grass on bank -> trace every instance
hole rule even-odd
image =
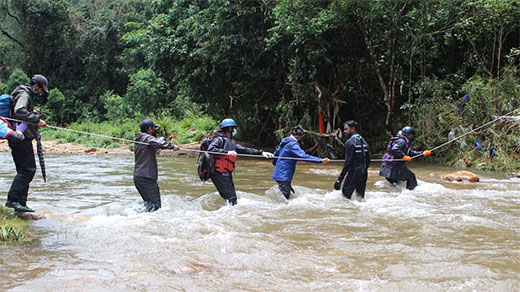
[[[197,142],[210,133],[214,129],[218,128],[218,123],[210,117],[205,115],[199,116],[193,114],[189,114],[181,120],[165,117],[150,117],[153,121],[160,125],[157,135],[159,137],[163,136],[177,144],[184,144],[192,142]],[[139,124],[142,119],[137,118],[114,121],[107,121],[99,123],[88,122],[78,123],[73,123],[66,128],[70,129],[103,135],[107,136],[121,138],[128,140],[134,140],[135,133],[139,132]],[[41,130],[43,140],[56,140],[61,143],[70,143],[83,145],[88,147],[109,148],[117,148],[124,144],[120,140],[84,134],[76,133],[64,130],[46,128]],[[134,144],[124,143],[132,148]]]
[[[12,214],[12,209],[7,208],[0,206],[0,241],[9,242],[23,242],[30,241],[30,237],[28,231],[30,227],[30,220],[20,218]]]

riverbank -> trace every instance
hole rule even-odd
[[[29,220],[21,218],[13,214],[11,209],[0,206],[0,241],[9,242],[21,242],[30,241],[29,228],[30,230],[30,224]]]
[[[133,152],[128,144],[121,144],[121,146],[114,148],[109,148],[91,147],[79,144],[69,143],[62,143],[57,140],[50,140],[46,141],[42,141],[42,144],[44,153],[61,154],[88,154],[92,155],[97,154],[133,154]],[[180,145],[181,148],[186,149],[198,150],[200,142],[193,142]],[[0,152],[11,152],[7,140],[0,140]],[[176,154],[181,155],[187,155],[195,153],[193,152],[181,151],[177,151]],[[33,142],[34,149],[36,150],[36,142]],[[162,151],[161,154],[166,154],[166,151]]]

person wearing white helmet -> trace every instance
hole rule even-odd
[[[257,149],[245,147],[234,142],[233,139],[237,132],[237,124],[232,118],[225,118],[220,125],[220,130],[216,131],[208,148],[208,152],[217,152],[222,154],[211,154],[215,161],[214,162],[214,169],[211,174],[210,177],[222,198],[228,201],[231,206],[237,204],[237,198],[233,181],[232,174],[234,170],[237,154],[244,154],[261,155],[267,158],[272,158],[274,154]]]

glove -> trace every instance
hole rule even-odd
[[[402,158],[403,160],[408,161],[408,162],[412,160],[412,158],[410,156],[406,155],[405,154]]]
[[[340,179],[336,180],[336,181],[334,185],[334,189],[336,190],[339,190],[341,186],[341,180]]]
[[[423,156],[425,157],[431,155],[431,151],[430,150],[426,150],[423,152]]]
[[[233,156],[236,156],[237,154],[237,152],[233,150],[229,151],[228,150],[227,155]]]
[[[268,158],[273,158],[274,156],[272,153],[263,151],[262,154],[263,157]]]

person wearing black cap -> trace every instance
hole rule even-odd
[[[379,175],[385,177],[390,183],[394,184],[400,181],[406,181],[406,189],[413,190],[417,185],[417,180],[415,174],[406,166],[405,161],[411,161],[412,157],[416,157],[420,156],[425,157],[431,154],[431,150],[426,150],[422,152],[411,149],[410,144],[409,144],[413,139],[415,135],[415,130],[411,127],[407,126],[398,132],[397,136],[392,138],[387,146],[387,153],[384,154],[382,158],[383,161],[380,170]]]
[[[345,183],[343,185],[342,193],[346,198],[350,199],[354,191],[355,190],[360,197],[364,198],[368,173],[368,168],[370,163],[369,150],[369,145],[359,134],[360,125],[356,121],[351,120],[344,122],[344,132],[349,139],[345,143],[345,162],[342,170],[337,180],[334,185],[334,190],[339,190],[342,182],[346,175]]]
[[[327,163],[331,160],[324,158],[324,159],[306,154],[304,150],[300,147],[299,142],[303,139],[305,132],[301,125],[298,125],[292,128],[290,136],[283,139],[273,154],[276,157],[281,157],[279,158],[273,158],[272,162],[275,166],[272,177],[273,180],[277,181],[281,193],[288,199],[289,199],[291,192],[294,193],[294,190],[291,185],[295,170],[296,164],[299,159],[303,159],[308,162],[317,163]],[[293,159],[287,159],[289,158],[295,158]]]
[[[156,138],[156,128],[160,126],[149,119],[145,119],[140,124],[141,133],[136,133],[135,138],[139,143],[135,143],[134,153],[135,157],[134,178],[134,183],[139,193],[144,201],[146,213],[155,211],[161,207],[161,202],[159,186],[157,182],[158,178],[158,169],[156,155],[162,149],[172,149],[175,151],[179,150],[180,148],[169,141],[167,141],[163,138]]]
[[[40,118],[39,112],[34,110],[34,98],[43,94],[48,94],[48,81],[43,75],[34,75],[30,80],[30,84],[21,85],[17,86],[11,94],[13,103],[12,118],[21,121],[12,124],[23,130],[24,139],[20,142],[8,141],[9,146],[11,149],[13,159],[16,167],[17,173],[10,188],[5,206],[13,208],[18,212],[35,212],[32,208],[27,207],[27,198],[30,184],[36,172],[36,166],[32,141],[37,135],[38,127],[47,127],[47,123]],[[17,130],[15,126],[13,130]]]

